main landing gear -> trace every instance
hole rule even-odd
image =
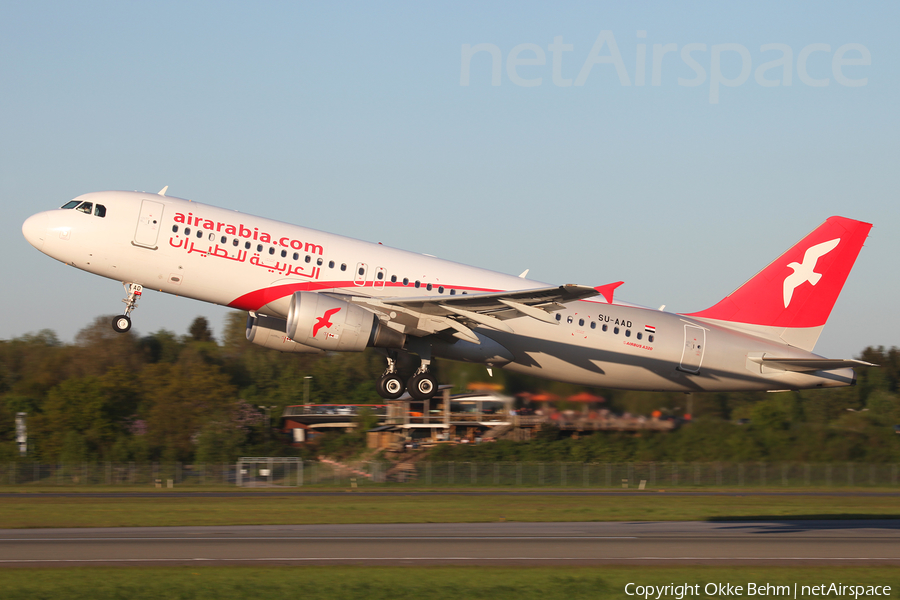
[[[392,400],[399,398],[406,390],[414,400],[427,400],[433,397],[438,389],[436,380],[429,370],[430,360],[422,359],[421,364],[414,374],[405,382],[398,370],[395,357],[387,356],[388,366],[385,372],[376,382],[376,389],[379,395],[385,399]]]
[[[141,297],[143,288],[140,284],[130,283],[123,283],[127,293],[126,299],[122,299],[126,306],[126,309],[123,315],[115,316],[112,322],[112,326],[115,331],[120,333],[124,333],[130,330],[132,325],[130,314],[137,306],[137,301]]]

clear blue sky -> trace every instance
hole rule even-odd
[[[5,215],[0,243],[3,260],[1,339],[51,327],[66,341],[96,315],[120,312],[121,285],[62,265],[29,246],[19,231],[23,219],[86,192],[113,189],[157,191],[168,184],[170,194],[517,274],[529,267],[533,278],[553,283],[600,284],[625,279],[618,298],[684,312],[711,306],[833,213],[876,224],[816,350],[830,356],[852,356],[868,345],[900,345],[898,309],[898,92],[898,3],[543,3],[365,3],[7,2],[0,4],[0,196]],[[182,334],[194,317],[203,313],[220,332],[225,309],[148,292],[134,316],[139,334],[165,328]],[[491,49],[471,57],[468,85],[461,85],[465,45],[489,44],[501,58],[499,85],[492,85]],[[758,83],[757,67],[790,53],[790,85],[784,85],[784,66],[768,69]],[[653,86],[653,45],[676,45],[662,60]],[[600,36],[608,36],[591,69],[591,51]],[[609,40],[614,40],[625,76],[614,65]],[[641,45],[645,52],[643,86],[637,71]]]

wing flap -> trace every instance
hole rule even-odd
[[[865,367],[878,366],[871,363],[859,360],[847,359],[804,359],[771,357],[765,356],[763,357],[751,357],[750,360],[768,368],[786,371],[799,372],[825,371],[853,367]]]

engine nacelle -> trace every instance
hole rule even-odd
[[[246,332],[247,340],[264,347],[285,352],[319,354],[324,353],[321,349],[296,343],[286,334],[286,320],[264,315],[251,316],[247,319]]]
[[[402,348],[405,343],[406,335],[381,324],[374,313],[361,307],[324,294],[309,292],[295,292],[291,299],[287,322],[286,332],[290,338],[298,343],[330,351],[363,351],[367,346],[390,348]]]

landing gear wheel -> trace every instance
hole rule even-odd
[[[132,323],[130,317],[125,315],[115,316],[112,322],[112,326],[115,331],[119,333],[123,333],[127,332],[131,329]]]
[[[404,383],[397,373],[387,373],[378,379],[376,383],[376,391],[383,399],[393,400],[398,398],[404,393],[405,389]]]
[[[417,373],[411,377],[407,385],[407,390],[412,398],[416,400],[427,400],[433,397],[437,391],[438,386],[436,381],[430,373],[426,371]]]

